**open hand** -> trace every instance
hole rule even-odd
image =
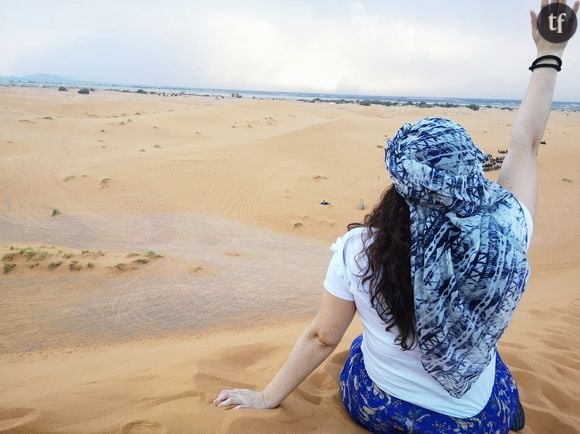
[[[537,48],[538,56],[546,54],[553,54],[561,56],[565,48],[568,41],[561,43],[553,43],[543,38],[538,29],[537,22],[539,13],[530,10],[531,25],[532,29],[532,36]],[[541,0],[541,7],[542,9],[552,3],[562,3],[566,4],[566,0]],[[576,0],[572,8],[575,13],[577,14],[580,7],[580,1]]]
[[[231,390],[224,390],[220,392],[213,402],[218,407],[224,407],[237,409],[244,408],[259,408],[263,409],[268,408],[272,408],[275,406],[269,406],[266,402],[264,398],[263,392],[258,392],[247,389],[233,389]]]

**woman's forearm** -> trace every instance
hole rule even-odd
[[[537,68],[532,73],[526,92],[516,116],[513,127],[510,148],[518,147],[517,151],[530,151],[536,153],[545,130],[552,105],[554,91],[557,75],[557,71],[552,68]]]
[[[309,375],[336,349],[336,344],[327,344],[320,340],[316,330],[311,323],[302,334],[297,341],[289,355],[287,360],[284,365],[262,393],[264,401],[267,407],[276,407]]]
[[[283,366],[266,388],[262,392],[246,389],[223,389],[212,402],[219,407],[250,408],[273,408],[278,406],[286,397],[334,351],[354,317],[356,310],[355,302],[336,297],[327,291],[323,291],[322,301],[316,317],[305,329],[297,341]]]

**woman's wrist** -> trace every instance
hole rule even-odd
[[[261,399],[265,409],[266,408],[269,409],[278,407],[280,403],[279,402],[277,403],[273,401],[271,397],[269,397],[267,393],[267,389],[264,389],[264,390],[260,392]]]
[[[537,53],[536,58],[547,55],[553,55],[557,56],[561,58],[563,54],[564,50],[563,49],[561,50],[538,50]]]
[[[561,71],[562,67],[562,61],[561,56],[564,50],[538,50],[536,59],[532,63],[528,69],[533,72],[539,69],[544,70],[550,70]]]

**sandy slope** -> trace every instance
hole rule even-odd
[[[514,112],[494,110],[391,108],[294,102],[181,97],[177,98],[101,92],[87,96],[53,90],[0,88],[0,244],[2,257],[28,246],[53,253],[39,261],[25,255],[1,261],[16,266],[0,276],[0,432],[209,432],[358,432],[341,407],[335,380],[349,342],[360,330],[354,323],[338,351],[280,408],[273,411],[221,411],[208,404],[214,394],[224,386],[262,387],[273,375],[316,306],[330,253],[327,245],[343,232],[347,223],[361,219],[360,199],[370,208],[389,181],[382,162],[384,136],[393,134],[401,123],[429,115],[447,116],[464,125],[485,151],[495,154],[506,145]],[[541,188],[531,253],[533,272],[528,290],[499,348],[519,383],[528,421],[527,433],[580,433],[580,297],[577,292],[580,275],[580,236],[579,113],[553,112],[540,156]],[[136,266],[134,252],[145,258],[149,250],[164,257]],[[105,253],[88,259],[86,250]],[[83,267],[78,271],[68,263],[75,260]],[[48,264],[61,261],[61,268],[51,269]],[[120,263],[130,264],[127,269],[114,268]],[[325,198],[331,206],[318,205]]]

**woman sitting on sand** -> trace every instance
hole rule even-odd
[[[266,388],[260,392],[243,389],[223,390],[214,401],[217,406],[243,408],[275,408],[322,362],[334,351],[357,310],[364,328],[362,335],[354,340],[339,380],[344,405],[355,421],[374,432],[445,433],[502,433],[523,428],[524,417],[515,380],[497,352],[498,341],[510,321],[523,293],[529,273],[527,257],[537,193],[537,150],[549,116],[559,63],[565,44],[554,44],[543,39],[536,28],[537,15],[531,12],[532,31],[539,57],[549,55],[536,62],[543,67],[533,68],[530,82],[514,123],[509,150],[497,183],[486,179],[481,168],[486,155],[478,149],[464,128],[445,118],[425,118],[413,124],[404,124],[387,144],[385,161],[394,183],[383,195],[380,202],[361,224],[348,224],[349,231],[332,246],[334,252],[324,283],[325,290],[318,314],[297,341],[285,364]]]

